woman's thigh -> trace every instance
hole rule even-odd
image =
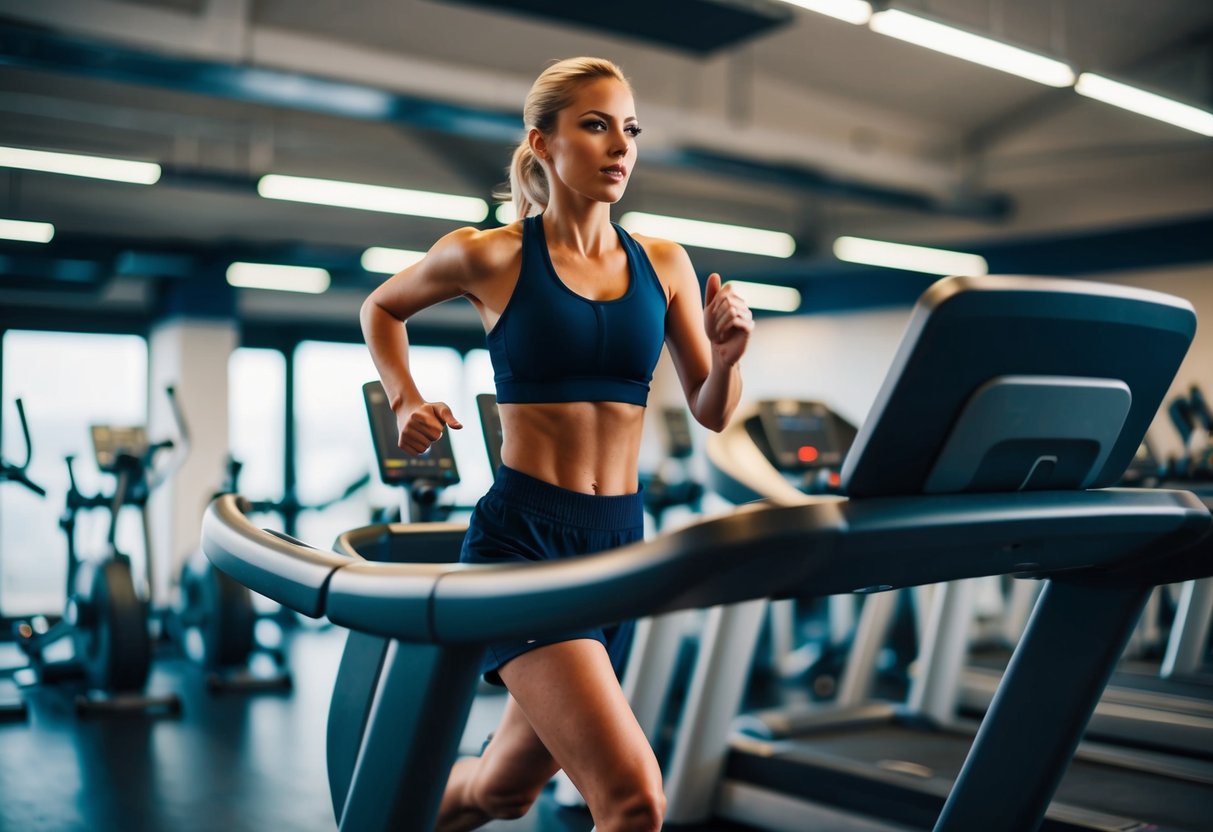
[[[637,788],[660,789],[660,771],[650,746],[622,692],[606,650],[598,640],[580,639],[545,646],[511,660],[500,668],[500,675],[537,738],[559,768],[563,768],[592,808],[633,793]]]

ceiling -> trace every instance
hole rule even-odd
[[[373,244],[422,249],[454,226],[448,222],[259,199],[251,186],[265,172],[287,173],[484,196],[502,180],[522,98],[548,59],[586,53],[613,58],[632,79],[642,123],[640,169],[620,207],[785,230],[798,238],[799,260],[777,265],[759,257],[692,250],[698,268],[794,281],[830,270],[829,243],[841,233],[913,242],[985,244],[1158,225],[1213,213],[1213,140],[1056,90],[916,47],[821,15],[780,6],[783,22],[707,55],[519,12],[443,0],[68,0],[39,4],[0,0],[0,144],[155,160],[167,166],[163,182],[143,187],[0,169],[2,216],[55,222],[60,256],[76,242],[88,251],[137,246],[198,252],[261,246],[324,249],[335,257]],[[1213,4],[1191,0],[921,0],[903,6],[1204,106],[1213,104]],[[0,301],[27,303],[47,274],[16,274],[11,255],[0,279]],[[617,0],[622,29],[645,12],[646,3]],[[362,293],[376,278],[351,272],[345,285]]]

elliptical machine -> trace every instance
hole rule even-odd
[[[76,711],[80,716],[98,713],[140,711],[179,715],[182,703],[176,694],[149,695],[144,692],[152,663],[153,645],[149,624],[153,605],[154,569],[146,508],[149,496],[173,474],[183,460],[189,435],[172,386],[165,389],[181,443],[167,440],[149,444],[143,427],[91,426],[95,460],[100,471],[116,476],[113,494],[84,495],[77,486],[72,455],[66,458],[70,484],[60,525],[66,534],[68,563],[66,586],[67,602],[63,618],[48,628],[45,619],[35,618],[17,626],[17,643],[27,657],[39,685],[82,680],[86,691],[75,698]],[[143,592],[136,585],[130,556],[117,549],[116,532],[122,507],[137,507],[142,515],[145,549]],[[76,551],[76,523],[80,511],[103,508],[110,515],[105,549],[100,557],[84,559]],[[70,639],[74,651],[70,659],[53,661],[46,658],[47,648],[63,639]],[[156,470],[156,461],[162,452],[177,449],[171,461]]]
[[[294,684],[285,653],[277,647],[260,643],[256,637],[257,624],[260,617],[249,589],[215,568],[199,549],[192,554],[183,567],[178,595],[167,621],[169,633],[186,657],[200,665],[205,673],[208,692],[215,694],[227,692],[280,692],[290,690]],[[249,501],[249,512],[271,512],[281,514],[288,535],[293,536],[299,514],[305,510],[322,510],[350,497],[369,483],[369,473],[354,481],[339,495],[321,504],[304,506],[290,494],[280,500]],[[224,485],[214,496],[237,492],[243,463],[229,455]],[[268,656],[271,663],[270,670],[259,670],[252,664],[257,654]]]
[[[19,465],[6,461],[0,456],[0,482],[13,482],[23,486],[40,497],[45,497],[47,491],[28,478],[26,471],[32,459],[32,443],[22,401],[19,397],[15,402],[26,449],[24,462]],[[24,721],[28,715],[27,706],[10,677],[15,670],[7,668],[0,672],[0,720],[9,721]]]

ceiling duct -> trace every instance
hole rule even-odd
[[[499,11],[505,10],[632,38],[699,55],[705,55],[740,44],[753,37],[774,30],[791,22],[795,16],[787,6],[773,0],[643,0],[616,0],[610,3],[581,3],[564,0],[435,0],[444,3],[479,6]]]

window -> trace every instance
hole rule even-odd
[[[12,483],[0,485],[0,608],[7,617],[60,611],[65,604],[66,543],[57,521],[63,509],[68,483],[65,456],[74,455],[77,484],[85,494],[114,490],[113,477],[101,473],[95,465],[89,430],[91,424],[142,425],[146,423],[148,354],[146,342],[140,337],[12,330],[3,338],[3,451],[6,459],[23,459],[24,446],[13,400],[23,398],[33,443],[33,456],[28,475],[48,492],[43,499]],[[107,528],[106,511],[81,512],[77,525],[77,552],[85,559],[103,550]],[[138,512],[128,507],[121,516],[117,542],[119,550],[131,555],[140,581],[145,549]]]
[[[232,457],[242,465],[239,477],[239,493],[253,500],[279,500],[284,494],[285,432],[285,358],[280,351],[269,349],[238,348],[229,358],[229,443]],[[259,527],[283,530],[278,514],[255,514],[252,519]]]

